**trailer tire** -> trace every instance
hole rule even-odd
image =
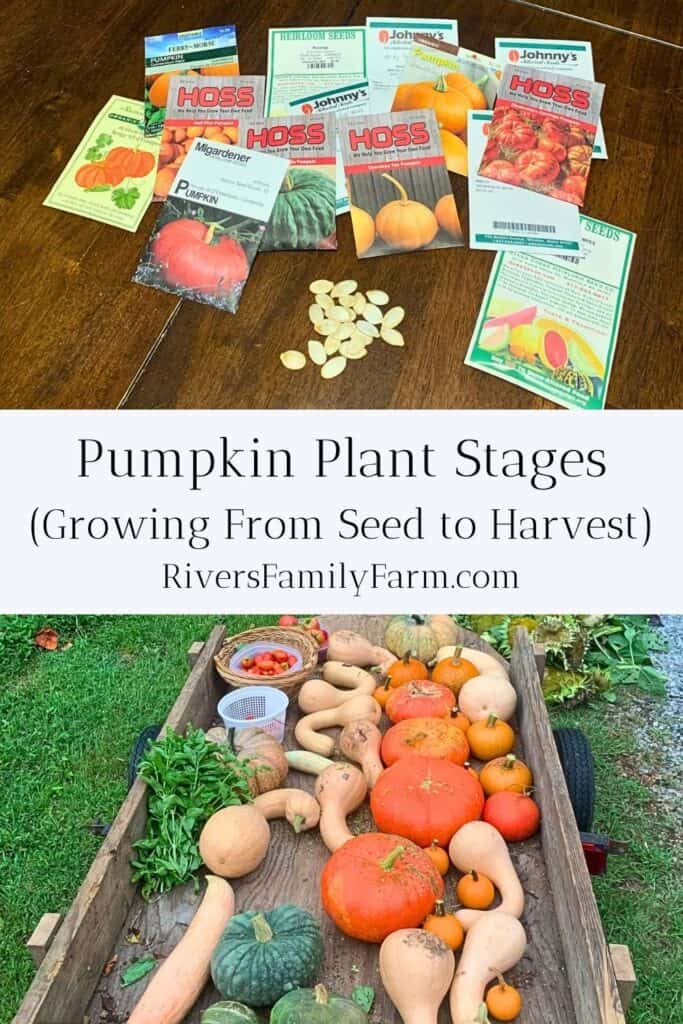
[[[594,763],[590,744],[586,736],[580,729],[570,728],[560,728],[553,731],[555,741],[579,831],[590,832],[593,824],[595,795]]]
[[[137,778],[139,766],[145,754],[148,744],[157,738],[161,730],[160,724],[147,727],[141,731],[132,749],[129,760],[128,769],[128,789],[131,789]]]

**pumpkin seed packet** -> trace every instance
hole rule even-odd
[[[368,57],[368,73],[371,86],[371,113],[390,111],[396,87],[400,84],[404,65],[409,57],[414,38],[416,34],[458,45],[458,24],[456,20],[446,19],[370,17],[366,17],[366,30]]]
[[[146,37],[144,43],[145,81],[145,136],[152,137],[160,135],[163,129],[170,84],[174,75],[239,75],[239,67],[236,30],[234,24]]]
[[[554,199],[583,206],[604,89],[604,84],[534,68],[507,64],[504,69],[489,131],[489,142],[479,167],[479,174],[500,180],[503,173],[508,184],[542,193]]]
[[[81,216],[132,232],[136,231],[151,201],[159,140],[145,140],[143,123],[144,109],[143,102],[113,95],[95,118],[46,198],[43,205]]]
[[[199,137],[194,139],[183,165],[182,173],[176,177],[133,277],[135,282],[236,313],[254,258],[260,246],[284,177],[290,165],[286,159]]]
[[[266,82],[266,100],[264,114],[268,116],[288,115],[290,102],[300,97],[321,91],[344,87],[367,79],[367,51],[365,26],[347,26],[333,27],[270,28],[268,35],[268,60]]]
[[[334,115],[324,114],[314,117],[301,114],[288,117],[256,118],[242,122],[239,141],[246,149],[257,150],[286,158],[289,164],[261,245],[261,251],[336,249],[336,125]]]
[[[265,76],[196,76],[176,75],[171,78],[154,188],[154,201],[164,201],[195,137],[201,137],[222,143],[235,144],[238,140],[240,119],[249,116],[260,116],[263,110]]]
[[[604,408],[636,236],[633,232],[580,215],[581,237],[580,254],[539,256],[520,252],[501,252],[496,255],[465,363],[514,384],[566,408],[595,410]]]
[[[468,174],[467,125],[467,111],[474,109],[492,109],[496,98],[499,78],[503,67],[491,58],[439,39],[417,34],[415,38],[392,102],[391,111],[432,109],[439,123],[440,135],[448,170],[464,176]]]
[[[338,129],[351,209],[351,217],[358,258],[464,245],[463,235],[446,165],[434,111],[430,109],[397,113],[371,114],[338,119]]]

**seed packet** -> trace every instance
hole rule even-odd
[[[495,56],[502,64],[509,63],[519,66],[533,67],[543,70],[560,71],[564,74],[578,77],[591,81],[595,80],[591,42],[586,41],[549,39],[501,38],[495,37]],[[607,159],[607,151],[601,122],[598,123],[593,152],[593,159]]]
[[[236,29],[234,24],[147,37],[144,44],[145,58],[145,135],[153,137],[161,134],[172,76],[176,74],[195,75],[239,75]]]
[[[507,64],[504,69],[490,127],[488,145],[479,168],[479,173],[521,188],[530,189],[579,206],[583,205],[604,88],[602,84],[560,74]]]
[[[468,51],[440,40],[421,35],[416,35],[391,107],[392,111],[414,110],[428,108],[433,110],[438,121],[442,145],[449,171],[467,176],[467,112],[471,109],[489,109],[493,107],[497,92],[498,76],[503,70],[493,59]]]
[[[151,201],[159,140],[145,140],[143,127],[144,105],[142,101],[112,96],[92,122],[65,168],[42,204],[133,232],[137,229]]]
[[[336,249],[336,127],[334,115],[324,114],[313,117],[300,114],[295,116],[251,119],[241,123],[240,143],[247,148],[287,158],[289,165],[261,245],[261,251],[327,249]]]
[[[182,174],[176,177],[133,277],[136,282],[235,313],[253,261],[261,243],[288,165],[285,159],[204,138],[196,138],[185,158]]]
[[[580,214],[581,238],[580,254],[536,256],[521,252],[497,253],[465,363],[571,409],[604,409],[636,234]]]
[[[369,112],[369,84],[367,80],[352,85],[321,92],[289,103],[290,113],[301,113],[312,116],[329,111],[337,117]],[[339,136],[335,129],[336,145],[336,215],[348,212],[349,204],[339,143]]]
[[[260,116],[263,110],[264,76],[196,76],[174,75],[171,79],[159,154],[158,166],[154,188],[154,201],[163,201],[168,194],[177,173],[194,138],[201,137],[224,143],[235,144],[238,140],[240,120],[247,116]]]
[[[341,26],[333,27],[270,28],[268,38],[268,62],[266,84],[265,116],[289,115],[289,103],[300,97],[350,85],[367,79],[366,31],[364,26]]]
[[[372,114],[338,119],[338,128],[351,208],[351,216],[358,258],[362,258],[410,251],[463,245],[463,235],[440,140],[437,121],[432,109],[397,113]]]
[[[458,21],[447,19],[366,17],[366,34],[368,57],[368,72],[371,89],[370,113],[390,111],[394,94],[401,80],[404,65],[409,56],[414,38],[416,34],[458,45]]]

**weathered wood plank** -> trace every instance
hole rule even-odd
[[[44,913],[33,932],[26,943],[27,948],[35,965],[39,968],[63,920],[63,915],[58,913]]]
[[[628,1014],[630,1004],[637,982],[635,970],[628,945],[616,944],[610,944],[609,950],[613,965],[621,1002],[624,1013]]]

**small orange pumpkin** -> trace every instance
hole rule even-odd
[[[429,856],[442,877],[446,875],[450,867],[450,860],[447,851],[439,845],[438,840],[434,839],[430,845],[424,848],[424,852]]]
[[[456,896],[461,905],[469,909],[484,910],[488,909],[494,901],[495,891],[493,884],[488,877],[473,869],[461,877],[456,885]]]
[[[350,214],[353,232],[358,256],[362,256],[370,250],[375,242],[376,234],[375,222],[372,216],[368,212],[357,206],[350,205]]]
[[[373,693],[373,697],[383,710],[385,709],[387,701],[391,693],[389,679],[388,679],[376,688]]]
[[[75,182],[79,187],[87,189],[112,184],[102,163],[87,163],[79,167],[75,175]]]
[[[439,227],[435,214],[424,204],[409,198],[406,190],[402,184],[389,174],[383,172],[381,176],[390,182],[398,191],[400,198],[389,202],[380,209],[375,219],[376,230],[385,243],[393,249],[406,251],[419,249],[430,244],[438,233]]]
[[[425,680],[408,683],[392,691],[385,706],[386,714],[393,723],[416,717],[444,718],[450,715],[451,710],[455,705],[455,698],[449,689],[439,684]]]
[[[462,687],[466,682],[480,674],[474,664],[461,656],[462,648],[457,646],[452,657],[443,659],[437,663],[432,673],[433,680],[449,687],[457,695]]]
[[[440,227],[453,237],[460,237],[462,233],[456,205],[453,195],[444,195],[439,200],[436,205],[434,212]]]
[[[174,74],[178,75],[178,71],[161,73],[152,83],[149,87],[148,94],[148,98],[153,105],[158,108],[162,108],[167,105],[171,79]],[[187,70],[183,69],[183,75],[197,75],[198,71],[191,69]]]
[[[471,724],[470,720],[464,715],[457,705],[452,708],[450,713],[451,721],[466,734]]]
[[[453,914],[446,913],[443,900],[436,900],[433,914],[427,917],[423,926],[424,930],[439,937],[449,948],[455,951],[462,945],[464,938],[464,931],[460,923]]]
[[[495,971],[498,980],[496,984],[489,988],[486,994],[486,1006],[488,1011],[498,1022],[509,1022],[515,1020],[520,1014],[522,1007],[522,999],[518,990],[506,982],[504,977],[500,972]]]
[[[467,110],[472,109],[473,104],[467,95],[458,89],[449,87],[447,77],[442,75],[434,82],[428,82],[416,83],[408,95],[409,109],[433,109],[437,120],[441,126],[455,134],[465,131],[467,127]]]
[[[505,757],[498,757],[488,762],[481,771],[479,778],[487,797],[498,792],[508,791],[521,793],[532,788],[533,782],[532,773],[526,765],[513,754],[509,754]]]
[[[425,680],[429,678],[429,672],[427,667],[424,663],[413,656],[409,651],[404,656],[391,664],[386,672],[388,683],[391,688],[396,688],[412,681]]]
[[[491,713],[487,718],[473,723],[467,731],[467,738],[474,756],[483,761],[489,761],[495,758],[504,756],[512,751],[515,741],[515,734],[510,725],[498,717],[495,713]]]

